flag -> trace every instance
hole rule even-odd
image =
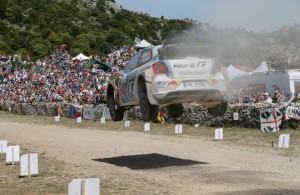
[[[281,125],[282,119],[283,114],[282,113],[279,109],[280,108],[267,108],[269,109],[264,109],[260,110],[260,118],[261,130],[264,132],[272,132],[279,131],[279,126]]]

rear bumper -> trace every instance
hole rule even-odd
[[[153,94],[153,97],[161,104],[181,103],[193,101],[215,102],[222,102],[226,96],[226,92],[224,91],[217,90],[213,89],[205,89],[201,90],[176,90],[165,93],[158,94]]]

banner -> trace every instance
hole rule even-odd
[[[82,110],[83,106],[71,105],[70,108],[70,117],[73,118],[81,117],[82,115]]]
[[[282,116],[283,116],[279,108],[270,108],[266,109],[261,109],[260,112],[260,118],[261,130],[264,132],[272,132],[279,131],[279,127],[281,124],[282,120]]]
[[[285,119],[287,120],[291,118],[292,119],[300,120],[300,111],[299,107],[289,106],[288,106],[285,111]]]
[[[87,106],[83,106],[83,118],[91,120],[94,120],[95,116],[95,109],[91,107]]]

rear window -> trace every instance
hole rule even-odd
[[[214,47],[208,46],[202,46],[178,45],[167,45],[169,46],[162,47],[159,51],[159,55],[161,59],[177,59],[191,57],[207,58],[211,58],[215,56],[215,51]]]

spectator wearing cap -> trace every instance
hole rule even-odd
[[[265,93],[263,94],[264,98],[263,103],[266,103],[271,104],[272,103],[272,99],[270,98],[269,93]]]
[[[291,92],[287,94],[285,101],[287,103],[292,103],[294,98],[293,96],[293,92],[292,94]]]

